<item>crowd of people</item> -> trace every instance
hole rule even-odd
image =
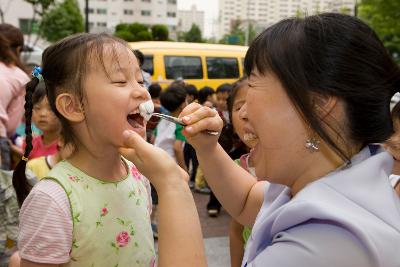
[[[124,41],[106,34],[76,34],[49,46],[43,53],[42,66],[33,68],[31,76],[19,58],[24,39],[20,30],[8,24],[0,24],[0,217],[0,266],[161,266],[206,266],[200,225],[191,190],[209,195],[208,216],[217,217],[223,207],[232,217],[229,234],[231,266],[349,266],[400,267],[400,256],[396,252],[400,237],[400,102],[390,109],[391,98],[400,88],[400,69],[372,30],[357,18],[328,13],[308,17],[283,20],[262,32],[249,47],[244,63],[246,76],[231,84],[225,83],[216,88],[198,88],[181,80],[176,80],[163,89],[142,70],[143,55],[139,50],[132,51]],[[153,116],[148,122],[140,115],[139,105],[151,98],[155,112],[181,118],[184,126]],[[154,238],[158,238],[158,254],[154,246]],[[212,136],[206,131],[219,132]]]

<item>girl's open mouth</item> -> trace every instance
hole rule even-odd
[[[128,114],[127,119],[129,124],[134,128],[143,128],[145,126],[144,122],[144,118],[138,113],[130,113],[132,114]]]

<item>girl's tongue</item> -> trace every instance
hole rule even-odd
[[[144,126],[144,118],[139,114],[131,114],[127,116],[128,123],[134,128],[143,128]]]

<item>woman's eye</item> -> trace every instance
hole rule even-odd
[[[120,84],[125,84],[128,82],[126,81],[113,81],[113,83]]]
[[[144,81],[138,81],[139,84],[143,86],[144,85]]]

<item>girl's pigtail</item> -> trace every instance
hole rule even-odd
[[[12,180],[14,188],[16,192],[18,202],[20,207],[21,207],[25,199],[28,195],[31,189],[32,189],[32,185],[28,181],[26,175],[26,166],[29,155],[33,147],[32,142],[32,132],[31,123],[33,107],[32,97],[34,92],[36,88],[39,83],[39,79],[37,77],[33,77],[31,81],[27,83],[26,88],[25,103],[24,107],[25,109],[25,121],[26,125],[25,129],[26,137],[26,145],[24,153],[22,158],[17,165],[14,171]]]

